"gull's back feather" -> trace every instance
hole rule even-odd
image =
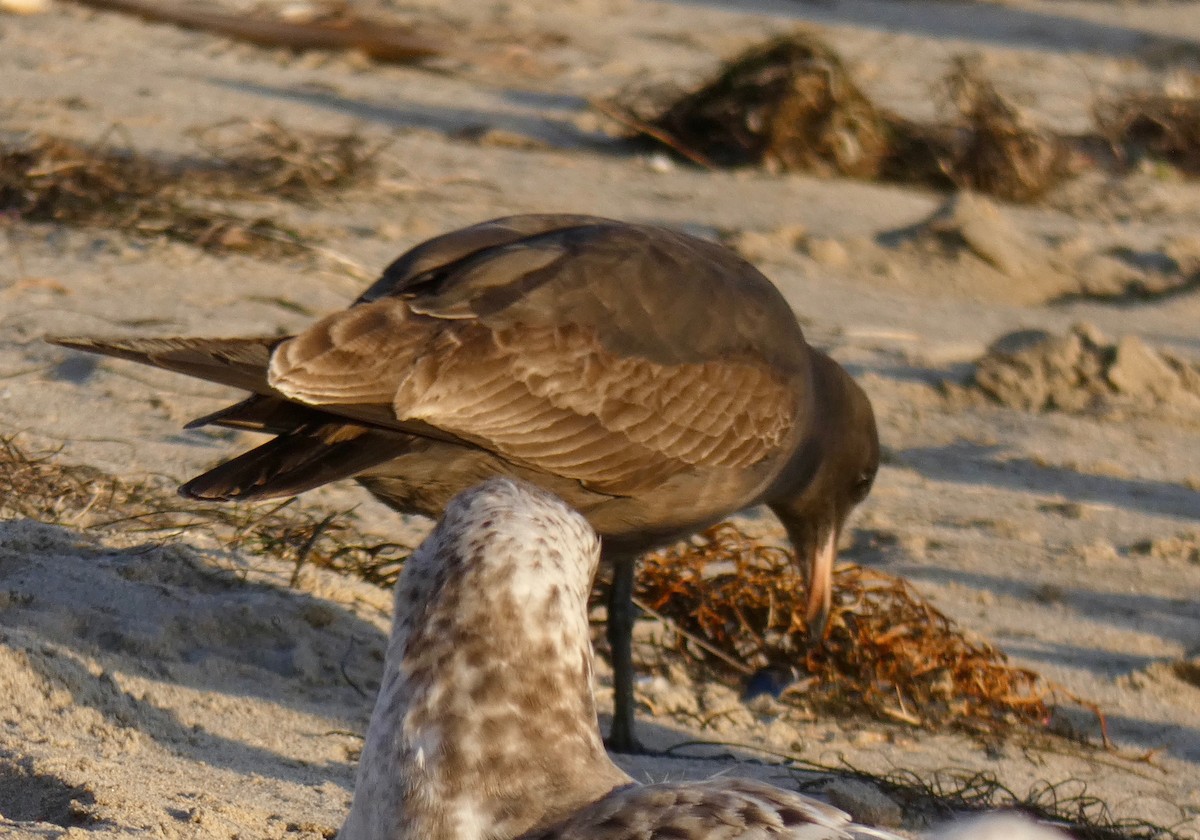
[[[674,840],[847,840],[862,836],[897,838],[885,832],[870,830],[865,834],[843,811],[812,798],[748,778],[721,777],[704,781],[663,783],[620,788],[554,826],[524,835],[519,840],[643,840],[647,838],[670,838]]]

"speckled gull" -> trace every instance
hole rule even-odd
[[[493,479],[454,498],[435,530],[406,563],[395,590],[395,616],[380,689],[365,739],[351,811],[338,837],[342,840],[534,840],[640,840],[645,837],[684,840],[810,840],[893,835],[854,825],[846,814],[823,802],[758,781],[723,776],[705,781],[639,785],[608,759],[600,736],[593,696],[593,659],[587,617],[587,599],[600,555],[599,539],[585,519],[554,496],[511,479]]]

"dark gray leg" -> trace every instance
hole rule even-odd
[[[607,610],[607,638],[610,646],[614,691],[614,710],[611,731],[606,743],[610,750],[621,753],[635,753],[643,750],[634,736],[634,678],[632,660],[632,631],[634,620],[633,594],[636,557],[618,554],[608,558],[612,564],[612,581]]]

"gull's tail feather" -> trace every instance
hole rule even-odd
[[[47,341],[68,348],[125,359],[185,374],[209,381],[264,394],[272,393],[267,384],[266,375],[271,349],[283,338],[277,337],[234,338],[186,338],[182,337],[152,338],[48,337]]]

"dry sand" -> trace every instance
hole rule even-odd
[[[388,144],[377,183],[309,208],[266,198],[241,209],[274,219],[326,251],[272,261],[96,230],[4,220],[0,256],[0,433],[121,476],[184,478],[250,442],[239,435],[179,428],[231,396],[222,389],[113,361],[84,360],[40,341],[45,333],[257,333],[288,330],[347,301],[401,249],[440,231],[504,213],[569,210],[673,224],[730,240],[780,285],[815,341],[848,366],[873,397],[886,453],[876,489],[846,534],[847,557],[905,576],[960,624],[1104,709],[1117,749],[1081,751],[1063,740],[1036,749],[854,720],[802,721],[739,705],[731,690],[648,677],[639,689],[658,714],[648,732],[658,746],[695,738],[746,743],[873,770],[987,769],[1019,794],[1052,782],[1101,798],[1116,815],[1200,830],[1200,417],[1162,375],[1200,361],[1200,187],[1151,166],[1119,177],[1088,173],[1031,207],[965,206],[924,190],[751,171],[708,173],[619,147],[585,101],[646,77],[686,83],[709,73],[720,57],[803,20],[818,24],[875,99],[914,117],[931,115],[931,87],[953,54],[978,51],[999,83],[1022,94],[1035,118],[1064,131],[1084,128],[1092,97],[1131,85],[1188,86],[1200,55],[1200,14],[1191,3],[1027,2],[660,2],[617,0],[388,4],[377,10],[413,19],[438,18],[482,47],[426,69],[371,65],[352,57],[277,53],[59,2],[28,18],[0,14],[0,128],[9,139],[29,130],[93,141],[109,130],[146,153],[195,154],[187,129],[233,118],[273,118],[296,130],[352,130]],[[145,538],[14,520],[0,527],[0,836],[308,837],[333,833],[348,807],[354,764],[380,665],[390,606],[387,591],[313,569],[289,589],[290,569],[268,557],[231,554],[199,533]],[[973,364],[997,338],[1021,329],[1063,336],[1079,321],[1126,356],[1114,378],[1111,356],[1025,359],[1061,398],[1077,380],[1088,394],[1050,405],[1027,390],[996,404],[969,383]],[[410,543],[422,533],[345,486],[315,493],[311,504],[355,509],[360,528]],[[724,773],[740,760],[721,748],[708,760],[628,759],[623,766],[647,780]],[[789,779],[771,766],[742,762],[735,771]]]

